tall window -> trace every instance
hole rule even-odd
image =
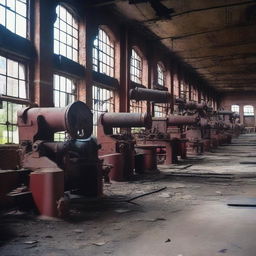
[[[26,0],[0,0],[0,23],[4,26],[9,30],[14,33],[21,36],[22,37],[27,38],[27,30],[28,10],[28,1]]]
[[[159,64],[157,64],[157,79],[158,85],[164,86],[164,68]]]
[[[247,116],[254,116],[254,107],[251,105],[245,105],[244,108],[244,115]]]
[[[239,105],[231,105],[231,111],[235,112],[239,114],[240,110],[239,112],[240,108]]]
[[[179,97],[179,84],[177,75],[174,75],[173,78],[173,91],[175,96],[178,97]]]
[[[77,93],[76,88],[75,81],[69,78],[55,74],[54,77],[54,106],[57,107],[64,107],[71,103],[75,101],[77,97]]]
[[[70,12],[64,7],[60,5],[59,4],[56,8],[56,10],[57,18],[54,24],[54,53],[62,55],[72,60],[77,62],[78,60],[78,48],[79,50],[78,41],[78,22]]]
[[[75,101],[77,97],[77,92],[76,88],[75,81],[69,78],[55,74],[54,75],[54,92],[53,90],[54,98],[54,106],[57,107],[64,107],[71,103]],[[58,132],[54,134],[54,140],[57,141],[64,141],[66,137],[66,136],[65,132]]]
[[[144,103],[143,101],[130,100],[130,112],[133,113],[143,113],[143,109]]]
[[[155,104],[154,107],[154,116],[157,117],[166,117],[167,115],[167,108],[166,104]]]
[[[133,48],[132,51],[132,52],[130,64],[130,77],[131,81],[141,84],[142,84],[142,59]]]
[[[95,136],[97,132],[97,128],[98,120],[101,114],[107,112],[114,112],[114,94],[112,90],[108,90],[97,86],[93,86],[93,95],[92,93],[93,101],[93,123],[94,127],[93,131]]]
[[[27,84],[28,86],[27,77],[27,68],[25,64],[0,56],[0,95],[8,96],[17,103],[13,103],[8,101],[2,101],[0,105],[0,144],[9,143],[18,143],[17,114],[17,110],[25,106],[19,103],[19,99],[27,99],[28,97]]]
[[[114,46],[106,32],[101,29],[99,29],[98,35],[94,41],[93,48],[93,70],[97,72],[103,73],[109,76],[114,77],[114,65],[115,67],[114,58]]]

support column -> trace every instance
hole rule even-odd
[[[55,10],[56,6],[55,2],[50,0],[35,0],[34,19],[34,38],[33,38],[36,51],[36,54],[34,66],[34,100],[38,105],[43,107],[48,106],[53,106],[53,42],[53,28],[56,16]]]
[[[124,26],[122,28],[121,26],[120,41],[120,79],[119,100],[119,107],[120,105],[119,111],[122,112],[129,112],[130,108],[129,92],[130,88],[129,83],[130,85],[130,52],[129,37],[129,33],[128,29]]]

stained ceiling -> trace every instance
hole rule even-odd
[[[183,60],[191,65],[200,74],[208,81],[210,85],[220,92],[241,91],[252,91],[256,93],[256,1],[226,0],[158,0],[162,5],[168,9],[174,8],[174,13],[170,13],[171,19],[161,18],[157,14],[150,1],[135,0],[129,2],[138,2],[131,4],[125,0],[118,0],[114,1],[99,1],[103,4],[108,3],[120,14],[144,26],[156,35],[158,40],[164,45],[179,55]]]

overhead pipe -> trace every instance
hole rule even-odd
[[[137,101],[141,101],[145,100],[146,101],[150,101],[156,103],[170,103],[172,100],[172,96],[169,92],[165,91],[150,89],[144,88],[140,88],[136,87],[138,88],[132,89],[130,91],[130,99],[133,99]]]

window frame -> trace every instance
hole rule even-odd
[[[249,116],[254,117],[255,113],[254,106],[252,105],[245,105],[244,104],[243,109],[244,116],[248,116],[249,118]],[[253,111],[249,111],[247,110],[246,112],[246,108],[249,109],[249,108]]]
[[[14,1],[15,10],[12,9],[6,4],[8,0],[2,0],[5,1],[5,5],[0,3],[0,7],[3,7],[4,9],[4,22],[5,24],[0,23],[1,24],[7,29],[9,30],[13,33],[21,37],[26,39],[30,39],[30,0],[15,0]],[[25,32],[25,36],[23,36],[17,33],[17,16],[19,16],[24,19],[25,19],[26,26],[25,27],[26,31]],[[7,22],[8,12],[9,12],[13,13],[14,17],[14,31],[11,29],[7,27]],[[18,2],[19,2],[26,5],[26,14],[25,16],[20,13],[18,13],[16,9],[17,3]],[[25,3],[23,2],[25,1]]]
[[[165,87],[165,83],[166,69],[165,69],[163,64],[161,63],[157,63],[157,84],[162,87]]]
[[[92,87],[92,110],[94,119],[93,122],[93,133],[96,137],[97,133],[98,120],[101,114],[108,112],[115,112],[115,95],[114,91],[106,87],[104,87],[96,83],[94,83],[94,85]],[[98,109],[95,109],[96,103],[93,102],[97,101],[101,103],[99,104],[103,104],[105,102],[107,106],[106,105],[107,109],[106,110],[97,108]],[[101,92],[100,98],[96,98],[94,93],[96,92],[96,90],[102,91]],[[110,94],[108,99],[104,99],[104,97],[105,96],[109,96],[105,93],[109,93]],[[103,97],[103,94],[105,94],[105,95]]]
[[[116,54],[115,43],[111,35],[106,30],[101,27],[98,28],[98,33],[96,37],[93,42],[92,57],[92,61],[93,69],[94,71],[99,73],[104,74],[110,77],[115,77],[115,69],[116,65],[115,60]],[[101,41],[100,34],[101,32],[102,34],[102,39]],[[99,56],[103,56],[101,58],[101,60]],[[110,65],[112,61],[113,65]],[[105,66],[105,72],[103,72]],[[102,47],[99,46],[102,45]],[[105,52],[104,50],[105,47]]]
[[[57,17],[53,25],[53,50],[54,54],[60,55],[65,57],[75,62],[79,63],[79,51],[80,46],[79,41],[80,37],[79,32],[79,20],[77,16],[73,10],[66,5],[62,3],[59,3],[56,7],[55,9]],[[60,15],[61,9],[62,7],[65,11],[65,19],[63,19]],[[61,52],[61,45],[64,45],[65,49],[65,54],[64,56]],[[68,57],[68,48],[71,48],[71,57]],[[65,38],[65,42],[61,40],[61,32]],[[64,26],[65,24],[66,29],[61,28],[61,24],[62,22]],[[68,20],[68,15],[70,15],[71,26]],[[70,39],[71,43],[68,43],[68,36]],[[68,26],[69,28],[71,32],[69,34],[68,30]],[[76,48],[74,43],[75,41],[77,45],[77,47]],[[76,56],[74,55],[74,51],[76,52]],[[58,50],[56,50],[56,47],[58,47]],[[74,36],[74,31],[76,32],[75,34]],[[57,9],[59,8],[59,12]],[[54,33],[58,33],[58,35],[56,34]]]
[[[130,66],[130,79],[131,81],[139,84],[143,84],[143,58],[135,48],[133,48],[131,49]],[[141,63],[139,67],[134,64],[137,62]],[[136,72],[132,73],[132,70],[137,70],[137,73],[139,73],[139,75],[136,74]],[[136,54],[133,54],[134,53]]]
[[[232,104],[231,107],[231,111],[232,111],[239,114],[240,112],[240,106],[237,104]],[[238,111],[236,110],[233,109],[238,109]]]

